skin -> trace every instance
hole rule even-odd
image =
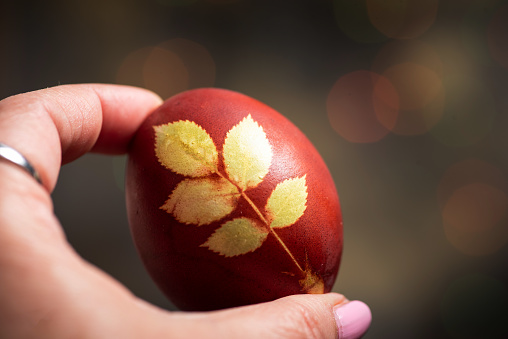
[[[128,144],[139,125],[152,110],[161,104],[161,99],[151,92],[142,89],[124,86],[91,84],[87,85],[66,85],[13,96],[0,101],[0,142],[10,145],[25,155],[40,173],[43,185],[39,184],[22,169],[0,158],[0,338],[224,338],[228,337],[259,338],[337,338],[337,330],[332,311],[333,307],[347,301],[342,295],[333,293],[321,295],[297,295],[262,304],[206,313],[171,312],[155,307],[136,297],[118,282],[80,257],[67,242],[61,226],[54,215],[50,193],[54,189],[61,165],[71,161],[90,151],[108,154],[121,154],[126,152]]]

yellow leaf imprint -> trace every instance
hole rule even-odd
[[[255,122],[250,114],[232,128],[227,134],[223,148],[223,153],[225,168],[229,178],[232,181],[243,191],[255,187],[262,182],[268,171],[271,164],[273,154],[271,146],[262,127]]]
[[[238,201],[242,196],[257,214],[259,220],[243,217],[224,222],[201,246],[226,257],[232,257],[252,252],[261,247],[269,233],[273,236],[295,265],[300,275],[299,283],[304,293],[324,293],[324,282],[310,267],[307,261],[304,269],[274,229],[292,226],[306,211],[307,195],[306,176],[287,179],[277,185],[269,197],[263,213],[248,196],[246,190],[255,187],[263,181],[269,170],[273,155],[272,148],[262,127],[249,115],[228,131],[223,146],[223,157],[226,176],[218,170],[219,164],[217,148],[210,136],[202,127],[191,121],[179,121],[154,127],[155,135],[155,152],[159,162],[171,171],[191,178],[181,181],[161,208],[174,216],[179,222],[187,224],[206,225],[224,218],[237,208]]]
[[[186,176],[197,177],[205,176],[217,172],[218,166],[218,153],[215,144],[207,132],[202,127],[191,121],[177,121],[177,122],[154,126],[155,134],[155,152],[158,159],[162,165],[176,173],[181,174]]]
[[[306,176],[301,176],[303,177],[287,179],[277,185],[270,195],[265,208],[267,217],[271,228],[279,228],[291,226],[301,217],[306,209],[307,195]]]
[[[303,279],[299,280],[299,283],[305,293],[312,294],[323,294],[324,292],[324,281],[317,275],[313,273],[310,269],[311,268],[307,268],[305,271],[305,275]]]
[[[212,234],[205,243],[200,246],[207,247],[211,250],[227,257],[231,257],[245,254],[253,251],[259,248],[267,238],[268,231],[261,226],[258,222],[252,219],[244,217],[231,220],[225,223]]]
[[[205,225],[221,219],[231,213],[236,207],[240,194],[235,186],[228,181],[222,178],[197,178],[195,179],[185,179],[179,183],[161,209],[173,214],[178,221],[187,224]]]

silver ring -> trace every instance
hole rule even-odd
[[[13,148],[2,143],[0,143],[0,157],[9,161],[19,166],[27,171],[38,183],[43,184],[38,173],[26,158],[19,152]]]

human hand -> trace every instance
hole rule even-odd
[[[151,92],[133,87],[110,85],[66,85],[13,96],[0,101],[0,142],[13,147],[27,158],[40,175],[42,186],[17,166],[0,157],[0,338],[245,338],[359,338],[367,329],[372,318],[367,305],[357,301],[349,302],[343,295],[332,293],[321,295],[296,295],[266,303],[212,312],[188,313],[162,310],[135,297],[117,281],[79,257],[66,240],[61,227],[53,212],[50,192],[54,189],[61,164],[69,162],[89,151],[111,154],[125,153],[130,140],[145,117],[161,103],[161,99]]]

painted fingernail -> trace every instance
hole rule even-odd
[[[352,301],[339,305],[334,308],[334,314],[338,329],[338,339],[354,339],[361,338],[369,327],[372,319],[371,312],[368,306],[364,303],[360,301]]]

